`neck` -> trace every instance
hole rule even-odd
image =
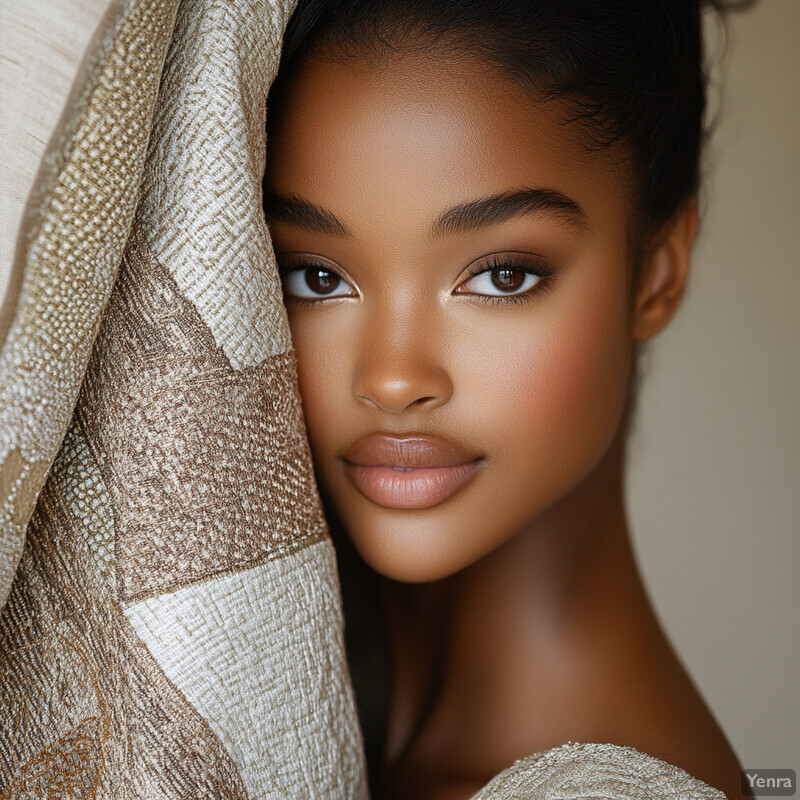
[[[581,703],[596,695],[604,664],[628,654],[643,635],[651,642],[658,627],[643,588],[630,545],[624,505],[621,449],[617,446],[572,493],[507,542],[471,566],[446,579],[428,584],[383,583],[383,597],[389,635],[389,693],[387,738],[383,759],[390,769],[413,755],[414,769],[421,771],[427,758],[438,763],[472,736],[483,745],[474,770],[492,775],[509,765],[517,747],[525,754],[575,738],[575,721],[570,714],[586,713]],[[521,706],[527,710],[523,719],[517,719]],[[496,728],[497,736],[480,735]]]

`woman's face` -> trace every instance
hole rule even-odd
[[[272,113],[266,186],[268,220],[284,282],[284,292],[298,365],[300,389],[318,480],[361,555],[374,569],[395,580],[415,582],[441,579],[474,562],[531,525],[585,480],[608,452],[624,413],[633,343],[627,281],[630,199],[625,179],[609,155],[588,152],[559,117],[556,103],[536,107],[523,91],[479,63],[406,56],[388,64],[336,63],[314,56],[293,79],[285,99]]]

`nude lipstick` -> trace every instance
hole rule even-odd
[[[438,505],[451,497],[469,482],[484,463],[485,459],[467,451],[452,441],[420,434],[402,436],[375,433],[359,440],[350,447],[343,456],[344,468],[348,477],[365,498],[382,507],[401,509],[424,509]]]

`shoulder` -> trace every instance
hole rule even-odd
[[[724,793],[693,777],[682,769],[633,748],[619,745],[569,742],[559,747],[539,752],[519,760],[499,774],[469,799],[472,800],[549,800],[592,797],[615,800],[725,800]]]

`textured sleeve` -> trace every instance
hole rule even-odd
[[[536,753],[517,761],[510,767],[499,774],[475,795],[470,800],[565,800],[572,798],[590,800],[725,800],[724,793],[689,775],[686,771],[632,748],[611,744],[582,743],[568,742],[563,746]]]

